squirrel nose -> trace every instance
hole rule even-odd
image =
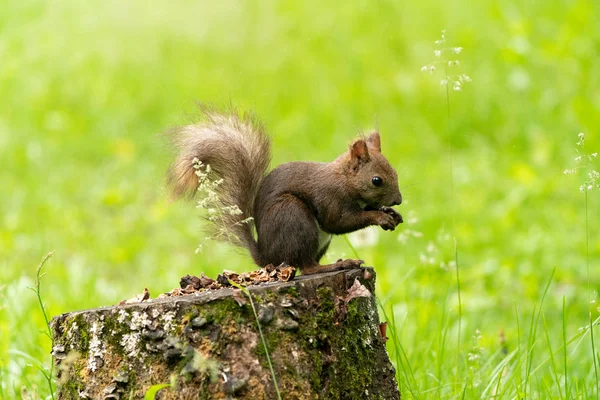
[[[397,198],[397,199],[394,200],[393,206],[398,205],[400,205],[402,202],[402,197],[400,193]]]

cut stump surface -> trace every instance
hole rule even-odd
[[[277,399],[275,386],[257,323],[258,319],[271,360],[281,396],[285,399],[400,399],[394,372],[380,333],[376,301],[374,294],[375,275],[371,267],[344,271],[296,277],[293,281],[267,284],[249,287],[257,318],[247,295],[235,288],[69,313],[55,317],[51,323],[54,340],[53,356],[58,378],[60,399],[140,399],[154,385],[170,383],[175,385],[158,391],[156,399],[215,399],[222,398]]]

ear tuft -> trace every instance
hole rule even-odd
[[[367,139],[367,144],[369,149],[374,151],[381,152],[380,136],[378,132],[374,131],[376,132],[371,133]]]
[[[351,159],[353,163],[355,170],[360,164],[365,163],[370,160],[368,147],[367,142],[363,139],[359,139],[354,142],[351,146],[350,151]]]

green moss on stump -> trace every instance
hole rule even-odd
[[[178,388],[159,391],[159,399],[238,398],[259,399],[276,397],[271,375],[250,303],[243,300],[246,296],[229,288],[216,292],[85,311],[61,315],[52,321],[55,344],[53,351],[60,384],[59,399],[104,398],[141,398],[151,385],[175,381]],[[285,399],[344,398],[384,399],[399,398],[394,372],[378,330],[378,320],[375,296],[350,298],[348,290],[357,278],[373,294],[374,278],[364,281],[362,269],[296,278],[293,282],[272,284],[250,288],[281,392]]]

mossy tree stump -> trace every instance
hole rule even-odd
[[[229,398],[276,399],[276,391],[252,307],[247,296],[241,291],[229,288],[220,290],[64,314],[54,318],[51,324],[55,343],[53,352],[58,378],[60,399],[119,399],[142,398],[149,388],[156,384],[175,383],[157,393],[159,399],[198,399]],[[285,399],[399,399],[394,370],[385,349],[385,340],[381,337],[374,288],[375,275],[372,269],[368,268],[297,277],[289,282],[279,282],[249,287],[270,356],[281,395]]]

